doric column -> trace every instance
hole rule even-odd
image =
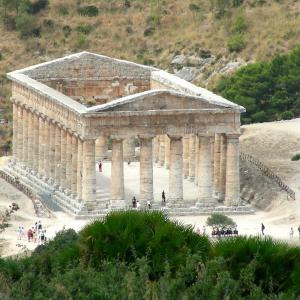
[[[71,191],[72,185],[72,148],[72,137],[71,133],[67,130],[67,136],[66,155],[66,189],[69,191]],[[95,150],[94,151],[95,153]]]
[[[61,129],[59,125],[57,124],[56,123],[55,130],[55,181],[56,185],[60,186],[61,182]]]
[[[159,165],[162,166],[164,165],[165,161],[165,137],[164,135],[160,135],[159,138]]]
[[[77,198],[80,202],[82,199],[82,184],[83,166],[83,158],[82,160],[83,152],[83,142],[79,137],[78,140],[78,152],[77,169]]]
[[[152,141],[153,137],[145,136],[140,136],[140,198],[141,204],[142,204],[146,205],[147,201],[148,200],[153,201],[153,168],[152,145]]]
[[[157,163],[159,160],[159,136],[155,136],[155,138],[153,140],[153,157],[154,163]]]
[[[199,167],[198,169],[199,164],[200,148],[200,140],[198,136],[196,136],[195,139],[195,177],[194,181],[196,185],[198,185],[199,171]]]
[[[96,181],[95,158],[95,140],[84,140],[83,143],[83,163],[82,186],[82,200],[87,203],[86,204],[88,210],[93,210],[95,205],[96,197]]]
[[[49,160],[48,162],[50,170],[50,182],[53,183],[54,183],[55,175],[55,163],[56,165],[55,158],[55,127],[56,127],[52,119],[49,123],[50,127],[50,141],[49,156]]]
[[[95,144],[96,150],[95,148],[95,153],[96,161],[100,161],[106,158],[107,156],[107,149],[108,151],[107,144],[107,136],[105,135],[103,135],[96,139]]]
[[[166,134],[165,137],[165,165],[166,169],[169,169],[170,163],[170,139]]]
[[[23,144],[23,162],[25,166],[28,166],[28,112],[26,108],[23,108],[23,134],[22,138]]]
[[[49,163],[50,157],[50,148],[51,127],[51,119],[48,117],[46,117],[45,120],[45,132],[44,151],[44,164],[45,174],[47,179],[50,179],[51,175],[50,170],[50,161]]]
[[[61,172],[60,181],[60,185],[62,189],[66,189],[67,188],[66,179],[67,181],[66,174],[66,168],[67,150],[67,131],[65,127],[62,127],[61,130]]]
[[[18,106],[18,129],[17,134],[18,142],[17,146],[18,144],[17,152],[18,162],[23,162],[23,131],[24,119],[23,108],[20,106]]]
[[[214,200],[212,192],[213,182],[212,158],[211,155],[211,138],[208,136],[200,136],[200,151],[198,171],[201,175],[198,179],[198,202],[197,204],[201,206],[209,204],[214,203]]]
[[[183,149],[182,144],[182,136],[170,136],[170,159],[169,182],[169,201],[174,205],[180,205],[183,200],[183,160],[182,153]]]
[[[184,178],[188,178],[189,174],[189,136],[187,135],[186,134],[183,138],[183,170]]]
[[[226,173],[226,184],[225,205],[231,206],[238,205],[240,201],[240,181],[239,158],[239,134],[232,134],[227,136],[227,150]]]
[[[219,194],[219,199],[222,201],[226,200],[225,199],[226,178],[226,171],[227,151],[227,142],[225,134],[222,134],[220,140],[220,163],[219,188],[220,193]]]
[[[16,104],[14,102],[13,105],[13,136],[12,151],[13,159],[15,162],[18,158],[18,108]]]
[[[29,109],[27,114],[28,130],[28,161],[27,159],[28,166],[32,171],[33,169],[34,151],[34,118],[33,114]]]
[[[40,171],[39,170],[39,146],[40,142],[39,137],[39,116],[35,113],[32,114],[33,124],[33,170],[36,172]]]
[[[195,160],[196,156],[195,149],[195,139],[196,139],[194,134],[191,134],[189,138],[189,180],[193,181],[195,177]]]
[[[73,135],[72,138],[72,174],[71,191],[73,195],[76,195],[77,193],[77,168],[78,150],[78,139],[77,137]],[[94,167],[95,169],[95,165],[94,163]]]
[[[215,134],[214,153],[214,192],[218,199],[220,191],[220,153],[221,147],[220,149],[221,143],[221,138],[220,134]]]
[[[135,138],[133,137],[128,138],[124,139],[123,144],[123,155],[124,161],[132,161],[135,155]]]
[[[111,176],[111,200],[110,202],[111,208],[124,208],[125,206],[124,182],[123,157],[123,140],[119,138],[115,137],[112,137],[112,153]]]
[[[39,116],[39,137],[38,162],[39,162],[38,166],[38,170],[39,174],[44,175],[45,175],[44,163],[45,153],[45,121],[42,116]]]

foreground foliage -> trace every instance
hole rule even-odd
[[[111,213],[103,222],[97,221],[86,227],[78,234],[72,230],[66,230],[58,233],[55,239],[42,246],[38,247],[30,257],[21,259],[0,259],[0,299],[6,299],[296,299],[300,294],[300,249],[275,242],[270,239],[250,238],[232,238],[212,243],[205,237],[194,234],[192,229],[169,221],[166,216],[160,213],[138,212]]]
[[[246,123],[272,121],[283,119],[291,119],[300,115],[300,110],[300,46],[287,55],[279,55],[269,62],[261,62],[250,64],[242,68],[233,75],[220,81],[216,89],[220,93],[226,98],[245,107],[247,111],[245,114],[242,114],[242,121]]]

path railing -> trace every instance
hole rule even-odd
[[[33,204],[35,213],[38,217],[45,216],[49,217],[49,219],[52,215],[51,211],[41,203],[38,199],[38,197],[34,191],[27,186],[20,182],[17,177],[14,177],[6,173],[2,170],[0,170],[0,178],[4,179],[4,180],[12,185],[17,189],[23,193],[29,198],[31,199]]]
[[[288,195],[291,199],[295,200],[295,193],[290,187],[285,184],[281,178],[277,175],[269,168],[256,158],[249,154],[248,154],[241,152],[240,155],[241,160],[247,161],[254,165],[259,169],[260,169],[262,173],[273,181],[275,181],[280,188],[287,193],[287,197]]]

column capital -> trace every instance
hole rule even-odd
[[[175,140],[179,140],[183,138],[183,137],[184,136],[180,135],[167,134],[170,139]]]
[[[112,134],[111,136],[110,136],[112,140],[120,140],[120,141],[124,140],[124,137],[117,135]]]
[[[213,133],[197,133],[196,135],[200,138],[205,137],[209,138],[213,138],[215,134]]]
[[[239,133],[233,133],[231,134],[226,134],[227,141],[230,142],[238,141],[241,134]]]
[[[156,136],[155,135],[149,134],[142,134],[137,136],[139,137],[137,138],[142,139],[152,139]]]

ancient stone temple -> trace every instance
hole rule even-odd
[[[195,86],[164,71],[154,68],[86,52],[76,54],[9,73],[8,77],[12,82],[13,122],[13,158],[6,171],[37,191],[41,198],[47,199],[77,217],[94,216],[110,209],[121,209],[127,206],[124,194],[124,178],[123,161],[131,159],[135,154],[135,142],[139,143],[140,179],[140,200],[143,206],[147,200],[153,201],[153,164],[164,165],[169,171],[169,192],[167,202],[169,208],[187,206],[183,197],[183,180],[193,180],[197,186],[198,191],[193,205],[195,209],[208,206],[214,206],[218,203],[229,206],[239,205],[239,152],[240,114],[245,109],[206,90]],[[111,193],[105,204],[96,202],[96,175],[95,160],[111,158]],[[107,145],[109,139],[112,153],[108,156]]]

